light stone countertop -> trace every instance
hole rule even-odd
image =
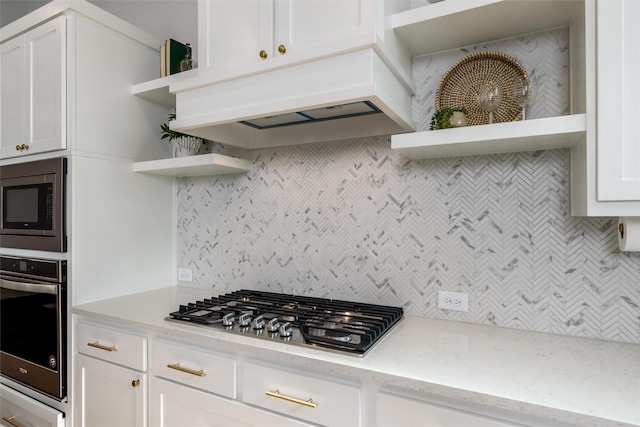
[[[362,358],[233,334],[200,326],[166,321],[165,317],[181,305],[225,292],[176,286],[153,291],[75,306],[72,313],[119,325],[202,345],[213,345],[227,351],[251,351],[274,357],[279,362],[350,377],[366,377],[387,386],[404,388],[462,401],[581,426],[600,426],[640,425],[640,345],[620,343],[410,316],[406,317]]]

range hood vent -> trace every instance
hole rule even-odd
[[[368,101],[366,101],[340,105],[290,113],[270,116],[243,121],[239,122],[257,129],[267,129],[277,127],[301,124],[307,124],[313,122],[360,116],[364,115],[380,113],[380,110]]]
[[[411,112],[412,87],[397,77],[372,48],[358,51],[213,84],[185,80],[172,85],[170,90],[176,94],[176,120],[171,122],[171,128],[177,131],[233,146],[252,149],[409,132],[414,130]]]

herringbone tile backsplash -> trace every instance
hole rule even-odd
[[[248,288],[402,306],[408,314],[618,341],[640,343],[640,253],[619,253],[616,238],[617,218],[578,218],[569,216],[569,152],[562,150],[411,161],[390,149],[390,136],[249,151],[217,146],[213,149],[253,161],[251,173],[179,179],[177,190],[178,212],[178,266],[193,269],[193,282],[188,285],[216,290]],[[414,59],[414,78],[418,91],[414,101],[415,119],[421,129],[428,128],[435,90],[442,74],[455,62],[472,50],[495,49],[519,58],[528,72],[539,74],[540,95],[532,104],[529,118],[568,113],[567,30],[558,30],[487,45]],[[437,309],[437,290],[459,291],[469,293],[469,313],[451,312]]]

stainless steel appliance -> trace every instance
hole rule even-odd
[[[0,242],[1,247],[61,252],[66,252],[65,213],[65,180],[67,168],[66,158],[56,158],[44,160],[28,162],[0,167]]]
[[[61,401],[66,395],[66,261],[1,256],[0,264],[0,374],[21,384]]]
[[[170,313],[167,320],[185,321],[209,326],[232,333],[331,350],[362,356],[403,318],[403,308],[344,301],[248,290],[241,290],[180,306],[178,311]]]

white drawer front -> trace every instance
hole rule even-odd
[[[64,427],[65,421],[63,413],[0,384],[0,414],[3,420],[0,425],[4,426],[17,425],[25,427]]]
[[[198,426],[217,427],[241,426],[246,427],[298,427],[311,425],[246,405],[241,402],[228,399],[157,378],[151,379],[150,425],[160,427],[194,427]]]
[[[98,326],[81,322],[78,322],[76,326],[76,343],[78,352],[135,369],[141,371],[146,371],[147,367],[147,337],[136,335],[123,331]]]
[[[236,360],[224,356],[179,345],[172,344],[161,341],[153,341],[152,368],[154,375],[162,377],[194,387],[231,398],[236,398]]]
[[[242,380],[243,400],[248,403],[319,424],[331,426],[360,426],[360,387],[347,385],[304,375],[251,363],[243,364]],[[315,404],[315,408],[310,406],[305,403]],[[273,396],[277,393],[279,397]]]
[[[382,427],[394,427],[398,426],[415,427],[427,425],[435,427],[516,427],[516,425],[503,421],[429,403],[378,392],[376,405],[377,417],[377,426]]]

